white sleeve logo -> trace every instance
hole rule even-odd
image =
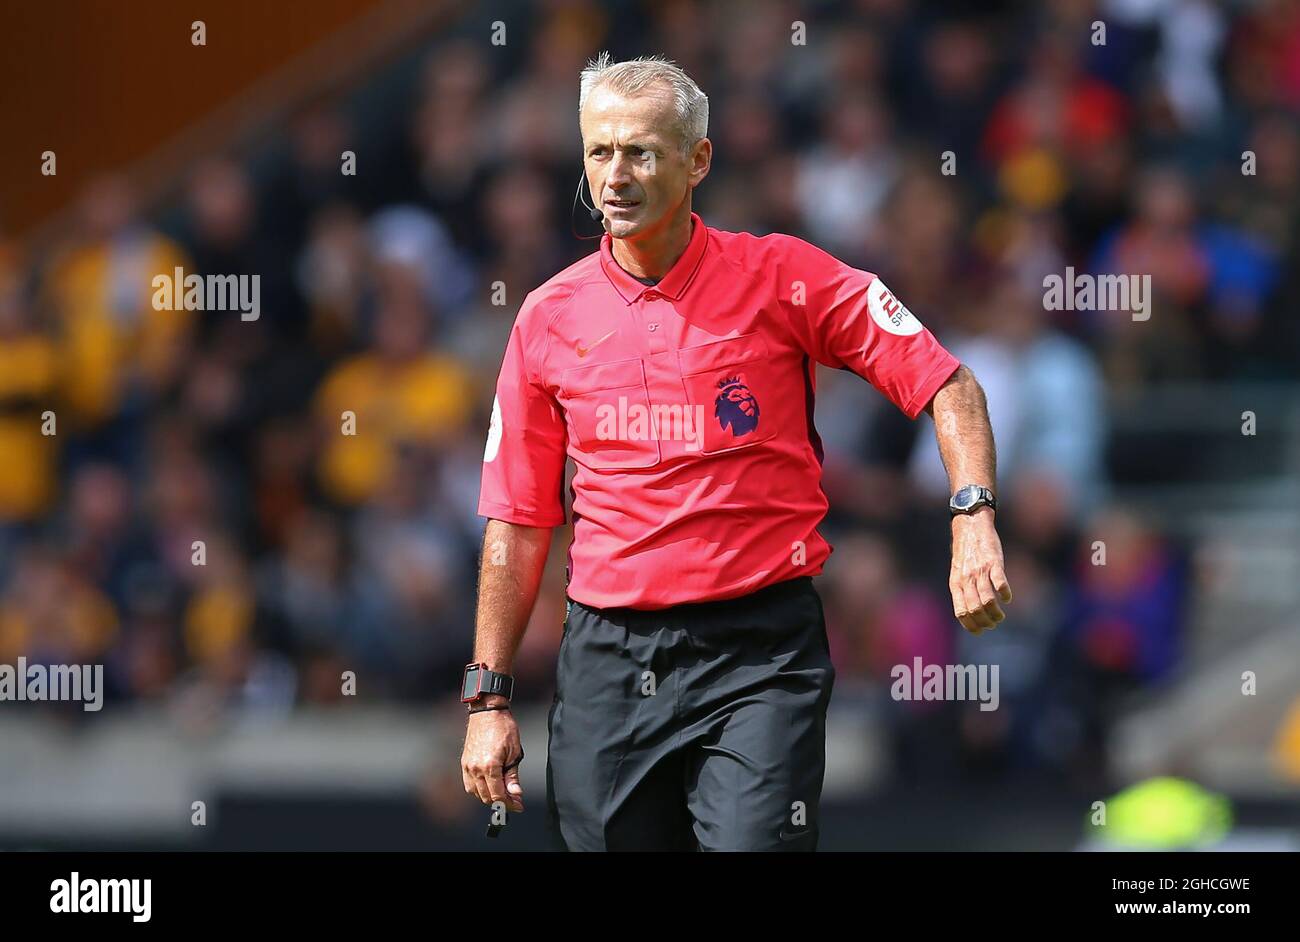
[[[873,319],[881,328],[890,333],[901,336],[909,336],[919,332],[923,325],[901,302],[896,299],[880,279],[876,278],[868,288],[868,308]]]
[[[484,455],[484,463],[490,463],[497,457],[502,438],[502,420],[498,397],[494,396],[494,400],[490,420]]]

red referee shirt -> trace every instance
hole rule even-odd
[[[657,285],[647,286],[622,269],[611,255],[611,239],[528,295],[515,321],[499,376],[483,466],[479,515],[513,523],[548,528],[565,523],[562,493],[566,453],[577,465],[572,485],[574,534],[569,560],[569,596],[589,606],[651,608],[740,596],[775,582],[819,573],[832,548],[816,530],[829,505],[821,486],[821,443],[812,422],[816,363],[851,370],[869,381],[910,418],[916,418],[959,364],[872,273],[852,268],[807,242],[781,234],[758,237],[708,228],[695,213],[688,249]]]

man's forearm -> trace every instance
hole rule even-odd
[[[513,661],[536,600],[552,536],[552,529],[528,527],[489,519],[485,532],[480,570],[474,660],[497,672],[512,673]]]
[[[995,445],[989,421],[985,395],[974,375],[967,367],[961,366],[937,393],[926,410],[934,418],[939,451],[950,480],[950,493],[966,484],[981,484],[996,492],[996,458]]]
[[[949,579],[954,615],[966,630],[975,635],[996,627],[1006,616],[1000,604],[1012,601],[1012,592],[1006,576],[1001,542],[993,524],[994,509],[983,504],[970,514],[957,513],[952,516],[952,562]],[[934,417],[939,448],[953,491],[966,484],[982,485],[992,490],[996,490],[996,454],[984,393],[972,372],[962,365],[936,394],[927,410]]]

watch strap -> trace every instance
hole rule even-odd
[[[514,680],[512,676],[505,674],[489,671],[484,671],[483,682],[480,689],[480,696],[489,695],[503,695],[509,700],[513,693]]]

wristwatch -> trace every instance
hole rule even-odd
[[[969,514],[985,504],[996,511],[996,498],[990,489],[981,485],[968,484],[959,488],[950,500],[949,505],[951,515],[964,514]]]
[[[461,702],[468,704],[492,694],[504,696],[508,701],[513,695],[514,679],[511,675],[495,672],[488,669],[485,663],[471,663],[465,666],[463,678]]]

